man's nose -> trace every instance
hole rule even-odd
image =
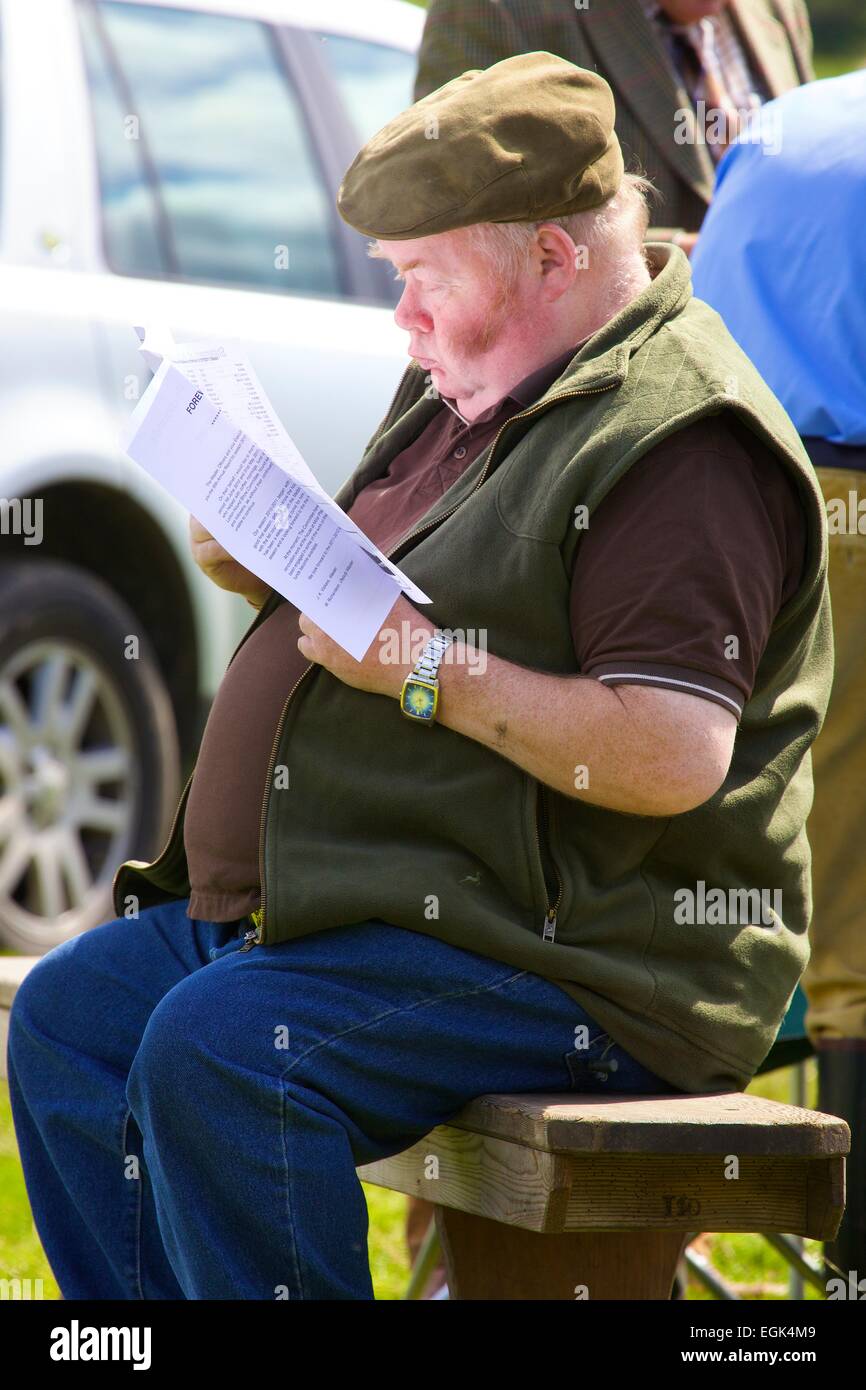
[[[407,284],[395,309],[394,316],[397,326],[405,331],[410,332],[414,329],[424,332],[432,331],[433,323],[432,318],[421,305],[415,292]]]

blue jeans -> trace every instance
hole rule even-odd
[[[367,1251],[367,1209],[355,1166],[400,1152],[484,1092],[673,1093],[677,1090],[630,1058],[557,984],[430,937],[374,920],[239,952],[247,922],[217,923],[187,918],[185,899],[143,910],[138,920],[116,919],[56,947],[37,963],[17,993],[10,1020],[8,1072],[14,1122],[35,1224],[63,1295],[68,1299],[372,1299]],[[587,1024],[589,1046],[575,1048],[575,1028]]]

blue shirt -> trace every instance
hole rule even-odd
[[[754,117],[719,165],[713,201],[701,229],[692,263],[694,293],[714,307],[785,407],[801,435],[815,435],[838,444],[866,445],[866,70],[808,84],[765,105]]]

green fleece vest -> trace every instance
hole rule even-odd
[[[691,813],[659,818],[620,814],[553,791],[503,757],[440,724],[421,730],[403,717],[395,700],[350,688],[321,667],[310,667],[288,696],[272,752],[272,766],[287,765],[290,787],[267,792],[263,840],[263,941],[268,944],[375,917],[551,978],[577,1000],[612,1037],[652,1070],[686,1090],[717,1091],[745,1088],[774,1039],[809,954],[810,854],[804,826],[812,798],[810,746],[822,724],[831,686],[832,646],[824,507],[816,476],[792,423],[714,311],[692,296],[688,261],[678,248],[655,246],[652,284],[588,341],[541,399],[508,421],[491,444],[391,554],[434,601],[424,610],[440,627],[484,630],[489,651],[511,662],[560,674],[579,674],[569,622],[569,576],[584,529],[574,521],[593,512],[634,463],[660,440],[701,417],[731,409],[774,451],[798,485],[807,520],[807,561],[799,589],[776,617],[736,738],[729,774],[718,793]],[[419,434],[442,403],[428,397],[424,373],[413,364],[406,372],[388,414],[337,499],[344,507]],[[115,877],[115,909],[120,916],[131,892],[141,904],[190,893],[182,831],[187,782],[166,849],[151,866],[128,860]],[[273,592],[239,645],[282,600]],[[555,935],[544,931],[556,907]]]

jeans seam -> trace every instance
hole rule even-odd
[[[387,1009],[375,1017],[353,1025],[312,1045],[290,1063],[284,1072],[279,1075],[283,1081],[299,1063],[316,1051],[354,1033],[361,1032],[387,1018],[403,1013],[408,1013],[450,1000],[491,992],[504,987],[529,974],[529,971],[523,970],[492,984],[466,989],[458,989],[410,1004]]]
[[[353,1025],[310,1046],[299,1056],[293,1060],[279,1076],[282,1106],[281,1115],[281,1132],[285,1177],[286,1214],[290,1237],[296,1285],[303,1302],[303,1279],[297,1255],[297,1239],[290,1196],[291,1180],[288,1146],[286,1141],[287,1125],[286,1081],[295,1066],[315,1052],[349,1035],[360,1032],[390,1017],[449,1000],[493,991],[511,983],[530,973],[524,970],[492,984],[447,992],[412,1004],[385,1010],[375,1017]]]
[[[134,1206],[134,1285],[139,1300],[144,1301],[144,1296],[141,1278],[141,1234],[142,1212],[142,1189],[143,1175],[141,1169],[143,1160],[139,1159],[139,1171],[136,1183]],[[121,1135],[121,1158],[124,1171],[124,1181],[130,1181],[125,1172],[125,1166],[128,1155],[127,1135],[129,1123],[132,1113],[128,1105],[125,1109]]]
[[[287,1136],[287,1127],[288,1109],[285,1079],[281,1074],[280,1081],[281,1105],[280,1130],[284,1167],[285,1199],[286,1218],[290,1237],[291,1256],[295,1286],[299,1295],[299,1301],[304,1301],[304,1292],[302,1268],[298,1256],[298,1244],[291,1197],[291,1177]]]

